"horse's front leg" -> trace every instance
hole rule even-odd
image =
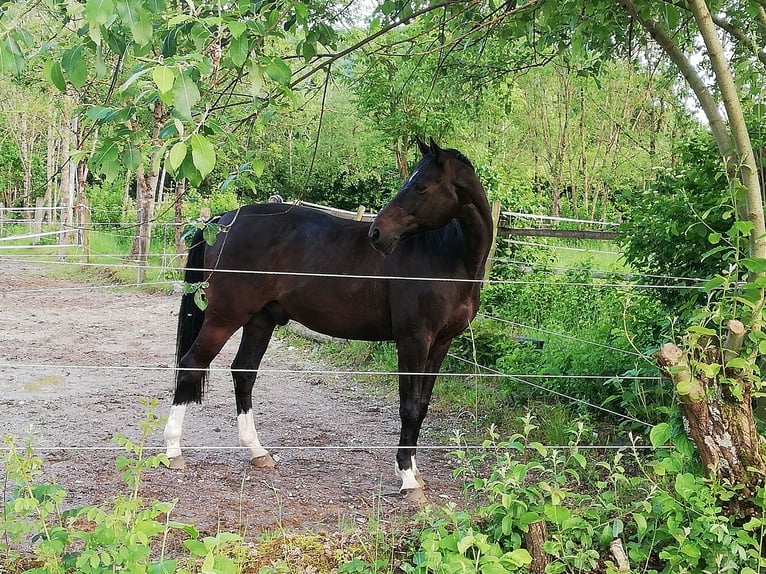
[[[426,500],[423,490],[425,485],[416,463],[416,449],[421,427],[427,413],[437,373],[449,347],[449,341],[444,344],[435,345],[430,350],[421,349],[422,343],[410,342],[409,346],[398,342],[399,354],[399,385],[401,426],[399,446],[396,458],[396,474],[402,482],[400,491],[406,494],[408,501],[422,505]]]

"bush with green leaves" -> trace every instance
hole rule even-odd
[[[732,193],[715,142],[708,133],[691,135],[681,142],[678,150],[679,160],[676,165],[659,170],[646,188],[631,191],[620,196],[616,201],[623,215],[620,232],[625,258],[633,269],[647,275],[641,280],[670,288],[657,290],[657,296],[672,310],[689,307],[699,302],[700,291],[692,289],[684,289],[683,285],[694,285],[694,280],[705,280],[717,274],[736,260],[747,247],[747,240],[738,235],[730,236],[729,232],[737,218]]]
[[[240,535],[228,533],[202,538],[194,525],[176,522],[170,516],[176,502],[145,501],[138,495],[143,473],[168,462],[164,454],[145,457],[146,439],[160,428],[160,420],[153,414],[157,401],[149,401],[146,419],[140,423],[142,430],[141,438],[137,442],[118,436],[117,441],[127,453],[118,457],[116,466],[129,490],[97,506],[84,506],[62,511],[66,501],[66,490],[58,484],[37,482],[41,472],[41,461],[30,448],[19,450],[9,436],[4,439],[7,450],[5,465],[8,483],[12,485],[12,492],[5,498],[0,519],[0,571],[13,565],[20,572],[23,564],[31,567],[22,570],[31,574],[133,572],[150,572],[156,574],[189,573],[188,564],[200,563],[203,572],[234,573],[240,571],[247,554]],[[188,555],[170,556],[166,545],[173,531],[180,532],[185,539],[183,543]],[[22,559],[20,548],[27,548],[32,543],[35,557]]]
[[[607,458],[602,456],[591,458],[577,446],[585,427],[573,429],[569,448],[550,448],[529,439],[535,428],[535,421],[529,416],[522,421],[524,431],[501,441],[495,433],[480,452],[457,449],[458,467],[454,473],[464,481],[469,511],[458,511],[453,507],[426,510],[421,516],[413,540],[412,557],[402,570],[419,574],[444,574],[465,571],[499,574],[521,571],[530,561],[527,535],[532,524],[542,524],[548,536],[542,547],[548,559],[546,574],[598,571],[619,572],[610,548],[616,540],[626,551],[632,571],[653,574],[724,572],[753,574],[766,568],[766,559],[762,555],[766,530],[765,492],[761,488],[754,502],[761,511],[758,516],[727,515],[722,506],[739,495],[738,488],[705,477],[693,455],[694,449],[681,430],[668,424],[657,425],[651,435],[655,450],[645,453],[636,444]]]
[[[596,279],[588,268],[582,268],[555,277],[539,272],[525,274],[517,278],[490,285],[482,292],[482,314],[471,328],[453,341],[452,352],[466,359],[475,360],[481,365],[514,375],[547,375],[544,384],[547,388],[599,404],[611,396],[610,389],[604,385],[604,380],[644,364],[643,352],[657,342],[663,323],[661,309],[655,298],[646,291],[626,285],[615,288],[617,282],[614,278]],[[513,378],[502,379],[500,390],[505,397],[517,403],[533,398],[549,399],[536,388],[524,384]]]

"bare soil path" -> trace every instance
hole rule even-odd
[[[245,452],[237,448],[233,383],[226,369],[233,358],[238,338],[234,337],[215,361],[205,403],[188,409],[183,442],[188,467],[184,472],[160,468],[146,474],[141,493],[148,500],[178,500],[173,518],[195,524],[202,532],[246,527],[251,534],[279,529],[330,530],[364,525],[368,520],[404,512],[393,470],[394,450],[385,448],[398,442],[398,407],[395,397],[385,400],[368,397],[347,375],[316,373],[333,369],[321,363],[312,349],[297,348],[275,338],[266,356],[258,379],[255,415],[261,441],[278,457],[278,468],[265,471],[249,466]],[[48,276],[45,266],[0,256],[0,435],[13,435],[19,447],[29,441],[43,461],[45,479],[54,479],[68,491],[67,505],[97,504],[127,489],[115,469],[115,436],[122,434],[137,441],[147,409],[139,400],[157,398],[160,404],[157,414],[165,417],[172,398],[173,375],[172,370],[178,297],[99,287]],[[451,477],[452,466],[442,450],[422,450],[418,458],[433,501],[461,501],[460,487]],[[163,444],[161,432],[150,438],[150,445],[159,449]],[[442,426],[450,423],[429,417],[425,426]],[[430,444],[427,428],[420,444]],[[4,484],[4,468],[0,465],[0,486]]]

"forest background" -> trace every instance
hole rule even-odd
[[[218,5],[146,0],[83,2],[7,2],[0,17],[0,69],[6,80],[0,88],[0,201],[15,208],[39,205],[63,208],[48,225],[80,228],[87,203],[91,220],[116,239],[106,252],[124,251],[145,264],[164,238],[152,232],[163,223],[195,222],[204,206],[215,213],[274,195],[339,207],[378,209],[394,193],[414,162],[415,137],[431,137],[470,156],[490,198],[509,211],[619,223],[624,264],[595,275],[596,262],[580,261],[557,275],[549,271],[562,265],[543,244],[500,243],[475,330],[455,343],[456,364],[468,360],[500,372],[545,376],[545,391],[514,378],[484,382],[472,399],[488,422],[509,424],[534,401],[544,404],[547,440],[566,442],[571,433],[583,440],[582,425],[606,407],[624,416],[597,422],[601,438],[656,429],[652,443],[683,442],[680,405],[705,397],[688,381],[660,384],[653,354],[666,339],[681,342],[705,381],[744,404],[758,394],[766,241],[762,209],[764,128],[762,95],[766,14],[764,1],[655,3],[628,0],[416,3],[388,0],[371,7],[328,2],[246,1]],[[698,350],[722,339],[732,318],[744,320],[749,347],[735,350],[745,364],[704,358]],[[761,483],[749,470],[737,478],[753,488]],[[551,403],[550,390],[570,398]],[[180,247],[183,233],[179,224],[173,240]],[[762,461],[754,461],[755,476],[764,469]],[[361,353],[391,355],[385,348]]]

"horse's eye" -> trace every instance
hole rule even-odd
[[[422,184],[416,184],[415,188],[416,192],[420,194],[424,194],[427,190],[427,186],[426,186]]]

